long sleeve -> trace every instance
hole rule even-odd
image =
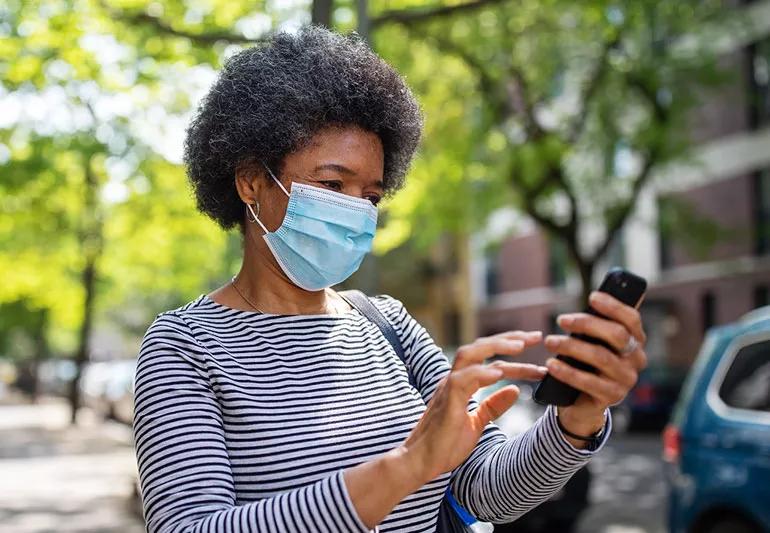
[[[183,318],[172,313],[164,313],[157,318],[146,334],[139,355],[135,385],[135,414],[134,431],[143,502],[148,531],[152,533],[161,532],[349,532],[368,531],[356,512],[346,488],[341,470],[300,488],[241,505],[237,503],[220,407],[207,375],[205,351],[197,342]]]
[[[513,521],[557,492],[605,443],[611,431],[609,412],[602,442],[595,450],[581,450],[574,447],[563,437],[556,423],[556,410],[550,406],[528,431],[509,439],[493,422],[486,426],[475,448],[464,462],[452,472],[451,487],[457,501],[478,519],[496,523]],[[426,403],[430,401],[440,381],[450,370],[448,360],[423,327],[411,317],[399,301],[386,296],[373,299],[375,303],[397,329],[406,354],[407,364]],[[469,412],[478,407],[478,402],[472,397],[468,405]]]

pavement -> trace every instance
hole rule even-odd
[[[87,409],[82,412],[77,427],[70,427],[68,408],[62,400],[48,400],[36,405],[0,405],[0,533],[86,532],[91,533],[139,533],[145,530],[133,496],[136,468],[129,427],[113,422],[103,422]],[[660,460],[661,442],[657,434],[616,434],[593,460],[591,466],[593,475],[589,507],[581,517],[575,533],[665,533],[665,489],[662,464]]]
[[[144,531],[143,523],[132,506],[136,466],[131,444],[131,431],[127,426],[111,422],[101,422],[87,410],[83,412],[77,427],[70,427],[68,407],[61,401],[46,401],[37,405],[0,405],[0,533],[84,532],[93,533],[139,533]]]
[[[666,491],[663,466],[661,459],[662,443],[660,435],[647,433],[614,434],[604,448],[591,460],[592,483],[589,496],[590,505],[580,518],[576,533],[666,533]]]

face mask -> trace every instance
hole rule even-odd
[[[307,291],[317,291],[344,281],[358,269],[365,256],[371,249],[377,221],[377,209],[369,200],[356,198],[334,191],[293,182],[290,195],[269,169],[268,173],[289,198],[287,209],[281,226],[274,232],[269,232],[258,218],[250,205],[246,204],[253,218],[265,232],[264,239],[282,269],[293,283]]]

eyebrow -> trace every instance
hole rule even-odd
[[[315,167],[314,172],[317,172],[321,170],[331,170],[336,171],[342,174],[353,176],[355,173],[354,171],[345,166],[333,163],[329,163],[321,165]],[[380,180],[374,181],[374,185],[380,188],[384,188],[384,181]]]

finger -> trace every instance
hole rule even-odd
[[[593,291],[589,298],[589,302],[594,309],[608,318],[616,321],[624,325],[629,332],[643,345],[646,343],[646,335],[644,331],[640,313],[637,309],[625,304],[608,294],[598,291]]]
[[[620,352],[628,345],[631,335],[628,329],[620,323],[610,320],[598,317],[587,313],[575,313],[571,314],[560,315],[557,320],[560,327],[568,332],[575,333],[584,334],[604,341],[612,347],[615,351]]]
[[[498,360],[487,365],[488,368],[500,368],[503,372],[503,376],[508,379],[541,380],[547,373],[547,367],[532,364],[507,362]]]
[[[545,345],[548,350],[556,353],[570,356],[576,359],[589,364],[598,370],[601,374],[630,388],[636,383],[637,377],[636,370],[628,359],[619,357],[602,346],[594,344],[572,337],[560,335],[549,335],[545,340]]]
[[[482,428],[492,421],[498,418],[516,402],[519,396],[520,392],[519,388],[514,385],[509,385],[497,391],[484,400],[472,414],[476,416],[480,426]]]
[[[610,379],[587,372],[579,370],[570,365],[553,358],[546,360],[546,365],[549,369],[549,373],[555,378],[573,387],[597,400],[602,405],[607,406],[614,405],[622,400],[628,392],[628,388]]]
[[[462,346],[458,349],[453,363],[452,370],[458,370],[482,363],[486,359],[494,355],[517,355],[524,349],[525,345],[523,341],[519,340],[513,340],[497,337],[480,338],[471,344]]]
[[[626,355],[625,358],[630,362],[637,372],[644,370],[648,364],[648,359],[645,351],[640,345],[632,352]]]
[[[537,330],[527,331],[515,330],[517,331],[507,331],[491,336],[491,338],[503,338],[513,340],[520,340],[524,342],[526,346],[532,346],[542,341],[543,335],[542,331]]]
[[[483,365],[475,365],[471,367],[456,371],[450,371],[446,379],[446,386],[449,390],[450,394],[460,394],[462,400],[466,402],[478,389],[495,383],[504,377],[501,369]]]

